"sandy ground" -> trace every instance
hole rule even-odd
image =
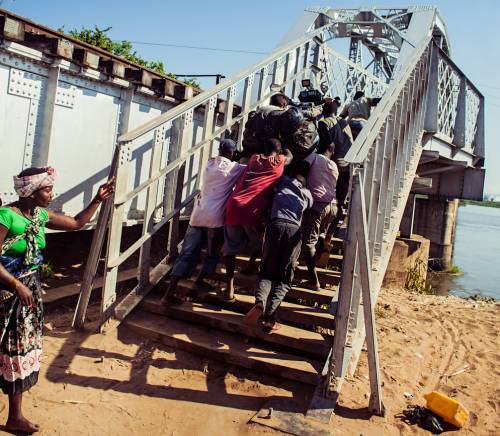
[[[43,435],[162,435],[212,435],[281,434],[273,430],[247,422],[270,397],[290,397],[301,398],[312,395],[309,387],[264,376],[185,353],[145,340],[122,329],[106,335],[73,332],[70,327],[71,308],[64,306],[47,310],[46,319],[45,358],[39,383],[25,397],[25,414],[41,425]],[[391,290],[382,292],[377,311],[384,400],[388,411],[387,418],[370,417],[365,410],[369,388],[365,352],[362,357],[356,375],[344,385],[340,405],[333,423],[334,434],[369,435],[430,434],[416,427],[405,424],[397,416],[410,404],[424,404],[423,393],[436,389],[462,401],[471,412],[471,421],[459,434],[495,435],[500,433],[499,370],[499,303],[474,302],[453,297],[426,296]],[[5,422],[7,411],[6,397],[2,396],[0,402],[1,421]]]

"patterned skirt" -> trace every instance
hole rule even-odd
[[[19,394],[28,390],[37,383],[42,351],[43,308],[40,275],[39,270],[19,279],[19,280],[32,291],[34,299],[34,305],[30,307],[23,306],[17,296],[12,296],[0,302],[0,387],[5,394]]]

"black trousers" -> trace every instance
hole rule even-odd
[[[256,293],[256,303],[261,304],[264,308],[264,312],[263,317],[265,321],[274,321],[276,312],[291,286],[294,270],[300,253],[302,236],[300,226],[287,220],[275,220],[267,225],[265,233],[263,248],[263,254]]]

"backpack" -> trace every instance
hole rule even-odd
[[[349,125],[347,121],[343,119],[337,119],[333,117],[325,117],[318,122],[325,123],[328,129],[330,140],[335,146],[334,159],[336,162],[344,157],[347,153],[351,146],[353,142],[352,135],[350,131]]]
[[[317,136],[317,130],[314,122],[307,120],[293,133],[282,137],[284,147],[290,150],[293,155],[295,161],[299,161],[304,159],[315,149]]]
[[[249,156],[255,153],[262,153],[264,142],[268,139],[273,138],[278,138],[278,130],[279,118],[283,111],[279,110],[275,110],[267,113],[257,110],[249,113],[247,122],[245,123],[245,127],[242,144],[244,154]]]

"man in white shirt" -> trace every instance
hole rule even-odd
[[[210,286],[204,280],[207,275],[215,272],[220,255],[220,251],[224,240],[224,227],[226,203],[243,171],[245,166],[232,161],[236,151],[236,143],[229,139],[224,139],[220,143],[218,156],[209,160],[204,172],[201,185],[201,191],[195,202],[188,228],[185,235],[181,252],[174,265],[170,277],[170,284],[162,299],[163,304],[173,304],[183,302],[175,294],[178,282],[183,278],[189,278],[193,273],[198,262],[203,244],[207,242],[207,256],[201,271],[196,280],[197,285],[206,288]]]
[[[355,140],[370,116],[371,108],[375,106],[380,102],[381,98],[373,98],[365,97],[364,91],[356,91],[352,102],[346,105],[340,115],[341,118],[349,117],[349,125],[351,129],[354,141]]]

